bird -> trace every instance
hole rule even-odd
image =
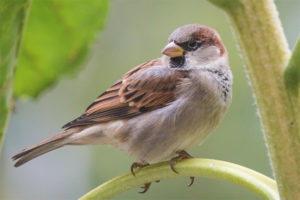
[[[217,31],[207,26],[199,24],[188,24],[175,29],[168,38],[168,44],[161,50],[162,56],[139,65],[126,73],[108,89],[99,96],[89,105],[84,113],[77,118],[63,126],[62,132],[25,149],[11,158],[16,162],[14,166],[18,167],[39,156],[48,152],[67,145],[107,145],[117,148],[126,152],[137,160],[131,166],[131,171],[134,176],[134,168],[147,166],[151,162],[155,162],[170,159],[170,167],[175,172],[174,164],[180,160],[193,157],[186,150],[204,142],[207,137],[222,121],[231,103],[233,78],[228,59],[228,53]],[[142,193],[147,191],[151,183],[145,183]],[[191,177],[191,185],[194,181],[194,177]]]

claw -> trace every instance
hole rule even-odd
[[[195,177],[190,177],[190,182],[187,186],[189,187],[193,185]]]
[[[170,166],[173,172],[178,173],[175,169],[174,166],[174,164],[181,160],[189,158],[193,158],[191,155],[186,152],[187,151],[181,150],[183,151],[179,151],[175,152],[179,155],[171,159],[170,164]]]
[[[134,162],[131,166],[130,168],[131,170],[132,175],[135,176],[135,174],[134,169],[140,167],[138,168],[142,168],[149,165],[149,163],[142,163]]]
[[[176,158],[177,160],[178,156],[173,158],[172,158],[170,162],[170,166],[172,171],[178,174],[179,173],[175,170],[174,165],[177,161]]]
[[[131,169],[130,167],[132,175],[135,176],[135,174],[134,169],[138,167],[137,164],[139,163],[135,162],[131,165]]]
[[[138,192],[142,194],[147,192],[151,185],[151,181],[150,183],[145,183],[144,186],[140,187],[145,190],[142,190],[144,191]]]
[[[143,162],[141,163],[135,162],[131,165],[130,169],[133,176],[135,176],[135,174],[134,169],[140,167],[138,168],[142,168],[149,165],[149,163]],[[151,186],[151,182],[149,183],[145,183],[144,186],[140,187],[144,190],[138,193],[146,193],[150,187]]]
[[[182,150],[182,151],[175,152],[179,155],[175,157],[170,160],[170,166],[172,171],[176,173],[179,173],[175,170],[174,165],[174,163],[175,165],[178,161],[189,158],[194,158],[191,155],[186,152],[187,151]],[[189,182],[188,187],[192,186],[194,182],[195,177],[190,177],[190,184]]]

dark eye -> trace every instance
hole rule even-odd
[[[188,47],[189,49],[193,49],[193,50],[198,48],[198,42],[194,40],[190,40],[188,43]]]

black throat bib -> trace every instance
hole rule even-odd
[[[185,57],[183,56],[179,57],[175,57],[170,59],[170,64],[171,68],[183,68],[183,67],[185,63]]]

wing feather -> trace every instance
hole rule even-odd
[[[142,113],[157,109],[165,106],[169,103],[175,100],[176,90],[177,87],[183,79],[187,77],[187,71],[173,69],[163,66],[161,59],[160,58],[145,63],[136,67],[128,72],[117,82],[111,87],[103,93],[87,108],[85,113],[79,117],[63,126],[63,128],[69,129],[68,128],[93,124],[128,118],[136,116]]]

